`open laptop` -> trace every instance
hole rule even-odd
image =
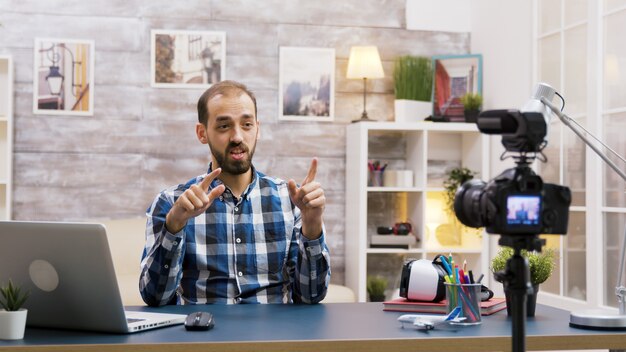
[[[129,333],[171,325],[183,323],[187,315],[138,312],[124,311],[105,230],[103,224],[52,222],[0,221],[0,283],[6,283],[10,279],[31,293],[24,306],[28,310],[27,325],[35,327],[60,328],[119,333]]]

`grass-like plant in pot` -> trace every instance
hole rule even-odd
[[[369,295],[371,302],[381,302],[385,300],[385,291],[387,287],[388,281],[384,277],[378,276],[367,276],[367,291]]]
[[[396,58],[394,65],[394,69],[393,73],[395,98],[395,114],[397,122],[403,122],[421,119],[430,115],[432,111],[432,95],[433,75],[432,60],[428,57],[406,55]]]
[[[483,97],[478,93],[467,93],[460,98],[462,103],[464,107],[464,113],[466,122],[477,122],[477,117],[481,109],[483,101]]]
[[[23,338],[25,329],[27,310],[21,308],[28,298],[30,292],[25,292],[18,286],[14,285],[10,278],[7,284],[0,287],[0,317],[0,339],[10,340],[21,339]]]
[[[533,288],[534,294],[527,297],[527,316],[534,316],[537,294],[539,289],[539,285],[547,280],[553,272],[555,267],[556,250],[545,248],[540,252],[522,250],[521,253],[528,261],[530,276],[530,281]],[[512,257],[514,252],[512,248],[508,247],[502,247],[494,258],[492,259],[490,268],[493,273],[505,271],[507,260]],[[507,311],[509,310],[508,297],[507,299]]]

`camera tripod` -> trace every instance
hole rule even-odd
[[[521,254],[521,250],[534,251],[541,251],[542,244],[545,244],[545,240],[539,239],[537,234],[522,234],[510,235],[502,234],[498,242],[499,245],[513,248],[514,252],[513,256],[507,260],[505,270],[500,272],[495,273],[495,279],[503,283],[505,293],[509,294],[511,306],[510,308],[512,319],[512,352],[521,352],[525,351],[525,337],[526,309],[527,295],[532,293],[532,286],[530,280],[530,274],[527,260]]]

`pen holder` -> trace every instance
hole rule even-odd
[[[382,187],[383,185],[383,176],[384,170],[371,170],[369,173],[369,184],[367,184],[371,187]]]
[[[446,290],[447,310],[449,313],[458,306],[462,309],[457,317],[465,319],[455,322],[453,321],[449,324],[460,325],[474,325],[481,324],[481,310],[480,306],[481,298],[481,284],[455,284],[445,283]]]

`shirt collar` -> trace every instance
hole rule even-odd
[[[251,182],[247,187],[242,194],[241,198],[248,198],[249,195],[256,185],[258,181],[259,176],[254,166],[255,165],[251,165],[252,175],[253,178]],[[220,179],[216,178],[211,182],[210,188],[212,189],[220,185],[224,184]],[[212,170],[212,162],[211,163],[210,161],[208,170],[207,172],[207,176]],[[230,189],[225,185],[226,188],[230,193]]]

